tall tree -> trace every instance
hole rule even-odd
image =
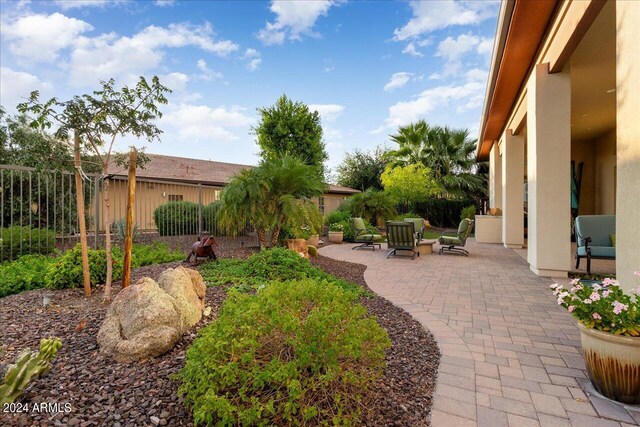
[[[373,151],[366,151],[356,150],[352,153],[347,153],[343,161],[337,168],[338,175],[337,184],[340,185],[357,189],[364,191],[371,188],[381,190],[383,188],[380,177],[384,170],[388,161],[387,156],[387,151],[382,148],[378,147]]]
[[[322,223],[322,216],[317,206],[312,202],[311,198],[322,194],[327,186],[318,180],[316,168],[305,164],[298,158],[289,155],[274,159],[264,160],[258,167],[241,171],[222,191],[219,209],[220,224],[229,231],[233,232],[243,229],[248,222],[255,228],[261,247],[274,247],[277,243],[280,232],[285,225],[295,228],[302,225]],[[271,232],[271,239],[266,239]]]
[[[391,165],[387,166],[381,178],[386,193],[397,203],[403,205],[407,210],[411,204],[424,201],[430,197],[436,195],[439,191],[439,186],[437,182],[433,177],[429,168],[420,163],[411,165],[391,167]]]
[[[323,177],[325,172],[324,163],[328,158],[323,139],[323,132],[318,112],[309,110],[308,106],[303,103],[291,100],[286,95],[282,95],[272,107],[258,109],[261,118],[259,124],[251,130],[256,134],[263,159],[270,160],[286,155],[297,157],[307,164],[315,167]]]
[[[168,103],[165,94],[171,91],[161,84],[157,76],[153,77],[150,85],[142,75],[134,88],[130,88],[125,85],[121,90],[116,90],[114,79],[101,82],[101,89],[90,94],[86,94],[64,101],[53,98],[45,102],[39,102],[39,91],[34,91],[27,102],[18,105],[18,111],[35,115],[32,126],[42,129],[56,126],[55,136],[68,141],[70,131],[77,132],[84,146],[91,150],[100,163],[103,179],[105,246],[107,259],[107,273],[104,298],[107,302],[111,297],[112,265],[110,228],[111,224],[110,211],[109,168],[112,163],[112,152],[117,136],[131,135],[140,138],[145,138],[150,142],[157,140],[162,132],[154,122],[163,115],[159,109],[159,105]]]
[[[447,127],[431,127],[423,120],[399,128],[397,134],[391,136],[392,141],[398,143],[398,149],[389,152],[390,163],[395,166],[421,163],[430,169],[440,188],[441,195],[445,197],[454,197],[474,196],[485,191],[483,176],[477,174],[477,165],[475,157],[476,140],[470,139],[468,130],[458,130]]]

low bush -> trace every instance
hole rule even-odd
[[[460,212],[466,207],[474,204],[474,200],[458,200],[438,199],[434,198],[424,202],[416,203],[413,210],[422,214],[418,216],[429,220],[431,224],[437,227],[457,227],[460,220]]]
[[[347,221],[350,219],[351,215],[348,211],[337,210],[328,214],[325,218],[325,225],[329,226],[328,225],[341,222],[343,221]]]
[[[14,261],[10,262],[8,261],[0,264],[0,298],[10,295],[19,293],[23,291],[31,290],[45,287],[46,283],[46,276],[49,265],[55,262],[55,258],[43,255],[25,255]]]
[[[150,245],[142,244],[133,245],[132,252],[132,267],[136,268],[144,266],[166,263],[175,261],[179,261],[185,258],[185,254],[179,250],[172,251],[166,243],[156,242]]]
[[[203,226],[204,230],[210,234],[218,236],[225,235],[225,230],[223,230],[219,223],[218,218],[219,211],[221,202],[217,201],[203,207],[202,211],[203,217]]]
[[[343,289],[347,293],[357,295],[369,295],[362,287],[344,280],[336,278],[322,270],[313,266],[308,259],[299,256],[296,252],[283,248],[272,248],[253,255],[246,260],[232,259],[220,259],[216,264],[205,264],[200,271],[206,281],[211,285],[227,285],[249,289],[254,289],[261,285],[274,281],[312,279],[328,281]]]
[[[198,204],[193,202],[181,201],[179,202],[169,202],[159,206],[154,211],[154,219],[158,232],[162,236],[167,236],[189,234],[198,234]]]
[[[178,375],[181,382],[179,392],[193,412],[195,424],[220,425],[356,425],[359,421],[361,396],[366,389],[382,376],[385,365],[385,350],[391,346],[388,335],[361,305],[355,303],[355,297],[328,282],[307,279],[299,281],[276,282],[252,295],[231,291],[221,310],[217,320],[203,328],[187,352],[185,366]]]
[[[47,229],[40,229],[28,227],[12,226],[13,227],[0,228],[0,262],[9,261],[17,259],[22,255],[37,254],[47,255],[52,253],[55,248],[55,232]]]
[[[473,220],[475,219],[476,209],[475,205],[471,205],[462,209],[462,211],[460,217],[461,220],[465,219],[469,219]]]

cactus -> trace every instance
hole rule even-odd
[[[308,253],[312,258],[317,256],[318,254],[318,250],[315,246],[309,245],[308,246]]]
[[[31,351],[27,349],[18,356],[15,363],[9,366],[6,372],[2,383],[0,386],[0,405],[7,403],[13,403],[25,389],[31,379],[50,371],[51,363],[62,346],[62,342],[59,338],[41,339],[40,344],[39,351]]]

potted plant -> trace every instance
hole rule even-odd
[[[344,235],[343,230],[343,224],[341,223],[334,223],[329,225],[329,231],[328,238],[329,236],[329,241],[333,243],[342,243]]]
[[[578,279],[571,280],[571,289],[564,289],[563,285],[553,284],[551,287],[559,305],[565,307],[579,322],[582,349],[589,378],[596,389],[606,397],[623,403],[634,404],[640,403],[640,318],[639,299],[637,293],[627,294],[611,279],[606,278],[600,283],[582,282]],[[640,272],[636,272],[635,276],[640,276]]]

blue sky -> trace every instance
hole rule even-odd
[[[255,139],[249,130],[258,120],[256,108],[272,105],[283,92],[321,112],[330,167],[335,167],[347,152],[391,144],[389,137],[398,127],[422,118],[433,124],[468,128],[476,136],[495,31],[498,3],[487,1],[443,1],[403,2],[324,1],[221,2],[165,0],[151,1],[72,0],[68,1],[4,1],[0,3],[0,103],[10,112],[32,90],[39,89],[44,97],[56,96],[63,99],[97,89],[99,80],[115,77],[117,84],[133,84],[139,75],[158,75],[163,83],[173,89],[159,125],[164,132],[162,142],[147,146],[149,152],[249,164],[257,163]],[[132,143],[130,138],[119,141],[120,148]]]

